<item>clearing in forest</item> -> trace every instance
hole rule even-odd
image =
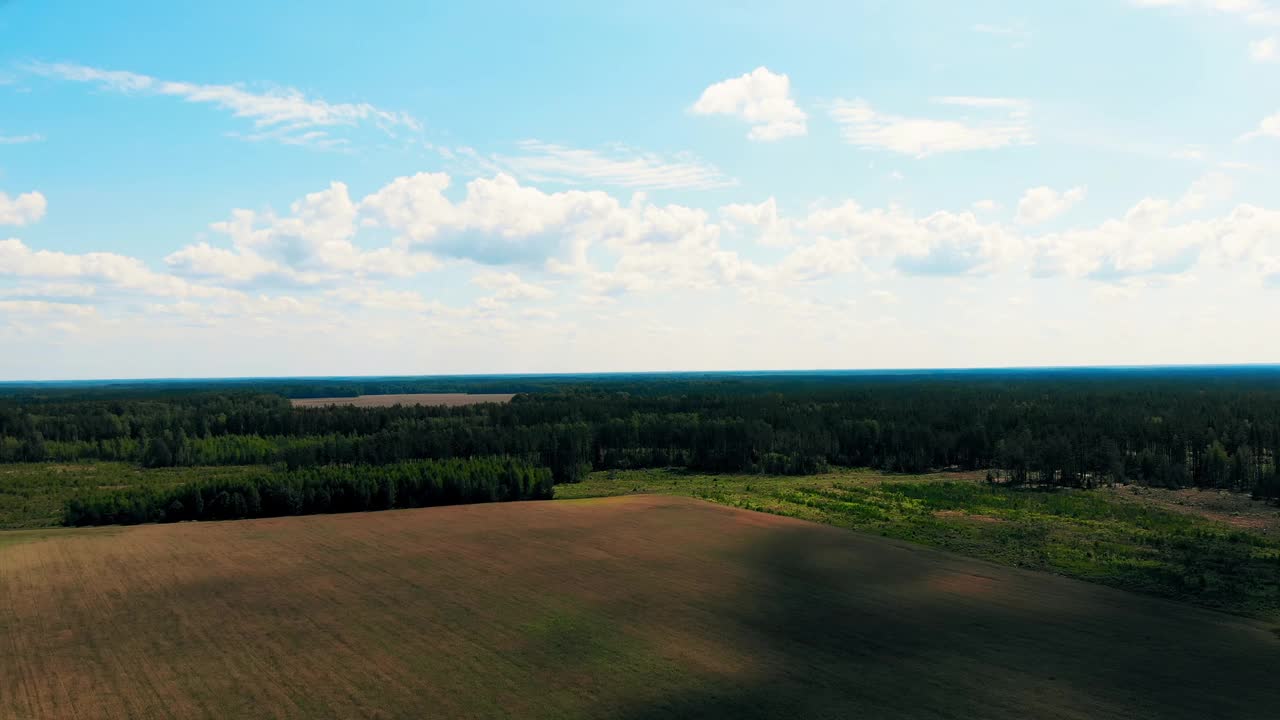
[[[388,407],[400,405],[448,406],[452,407],[486,403],[509,403],[515,394],[500,393],[480,394],[458,393],[414,393],[409,394],[365,395],[350,397],[310,398],[296,398],[291,400],[293,407],[322,407],[338,405],[347,405],[359,407]]]
[[[1048,574],[1007,568],[871,535],[684,498],[647,495],[587,500],[463,506],[358,514],[15,533],[0,555],[0,718],[225,718],[614,717],[627,719],[689,717],[1261,718],[1273,714],[1280,641],[1266,624]]]

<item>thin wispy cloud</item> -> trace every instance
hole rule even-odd
[[[1275,37],[1270,37],[1250,43],[1250,57],[1256,62],[1280,62],[1280,40]]]
[[[1280,138],[1280,112],[1276,113],[1263,119],[1255,130],[1240,136],[1239,141],[1248,141],[1260,138]]]
[[[235,117],[249,120],[255,129],[253,133],[235,135],[248,140],[272,140],[289,144],[331,147],[341,142],[330,134],[333,128],[371,126],[391,135],[398,129],[421,131],[421,123],[409,113],[385,110],[368,103],[333,103],[306,95],[297,89],[284,87],[255,92],[237,84],[203,84],[167,80],[129,71],[109,70],[71,63],[34,62],[24,66],[25,70],[38,76],[88,84],[116,93],[176,97],[192,103],[206,104],[231,113]]]
[[[1170,9],[1186,11],[1194,11],[1238,17],[1251,24],[1270,26],[1280,26],[1280,6],[1265,0],[1131,0],[1133,5],[1143,8]]]
[[[1009,39],[1012,48],[1018,49],[1026,47],[1030,42],[1031,34],[1022,23],[1002,24],[979,23],[970,27],[974,32]]]
[[[1280,27],[1280,4],[1266,0],[1131,0],[1132,4],[1142,8],[1162,9],[1191,13],[1191,12],[1235,18],[1255,27]],[[1258,39],[1249,43],[1248,52],[1250,57],[1254,62],[1265,63],[1280,61],[1280,40],[1273,36]]]
[[[943,153],[994,149],[1035,143],[1034,134],[1029,122],[1030,106],[1026,101],[1002,97],[947,96],[932,99],[934,104],[953,107],[971,108],[984,116],[976,118],[913,117],[882,112],[862,98],[836,100],[829,109],[832,119],[842,126],[842,137],[850,144],[866,149],[886,150],[921,158]]]
[[[574,184],[592,183],[641,189],[711,189],[736,185],[737,181],[709,163],[685,153],[669,155],[639,151],[625,146],[618,146],[606,151],[578,148],[535,140],[526,140],[518,143],[520,153],[494,156],[493,161],[516,175],[535,181]]]
[[[933,102],[937,104],[978,108],[994,108],[1007,110],[1016,115],[1023,116],[1029,114],[1029,104],[1024,100],[1014,98],[977,96],[942,96],[933,98]]]
[[[14,135],[8,136],[4,135],[0,135],[0,145],[13,145],[39,142],[45,139],[41,134],[25,134],[23,135]]]

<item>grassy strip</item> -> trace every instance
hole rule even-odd
[[[264,466],[231,466],[142,469],[130,463],[103,462],[71,464],[47,463],[0,464],[0,529],[34,529],[61,525],[66,504],[69,500],[86,498],[110,490],[166,490],[196,482],[243,480],[261,475]]]
[[[936,547],[1013,566],[1046,571],[1249,616],[1280,619],[1280,542],[1209,520],[1085,491],[1016,490],[942,476],[891,476],[851,471],[807,478],[693,475],[675,472],[639,471],[609,474],[598,473],[582,484],[557,487],[557,498],[659,492],[692,496],[731,506],[810,520]]]

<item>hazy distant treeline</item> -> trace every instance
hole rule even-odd
[[[1276,456],[1280,441],[1280,372],[1272,369],[1243,372],[1158,373],[1114,372],[862,377],[739,377],[618,380],[564,384],[516,397],[512,403],[461,407],[293,408],[281,396],[250,392],[175,392],[165,396],[71,399],[58,397],[0,400],[0,461],[119,459],[150,466],[279,463],[293,469],[339,464],[385,464],[404,460],[505,456],[550,469],[556,482],[573,482],[592,469],[676,466],[707,471],[809,474],[831,465],[864,466],[908,473],[940,468],[989,469],[999,481],[1086,487],[1106,482],[1230,488],[1279,497]]]

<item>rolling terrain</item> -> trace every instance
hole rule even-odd
[[[6,533],[0,553],[0,718],[679,717],[1084,718],[1260,718],[1274,713],[1280,641],[1267,624],[1038,572],[1010,568],[843,529],[677,497],[640,495],[605,499],[471,506],[240,521]]]
[[[1273,532],[1280,524],[1280,508],[1228,493],[1194,490],[1179,493],[1138,486],[1122,486],[1092,490],[1007,486],[983,482],[980,474],[954,472],[900,475],[846,468],[804,477],[716,474],[657,469],[594,473],[585,482],[555,486],[555,498],[567,499],[646,494],[682,495],[736,507],[803,519],[921,544],[1014,567],[1036,569],[1280,623],[1280,541]]]

